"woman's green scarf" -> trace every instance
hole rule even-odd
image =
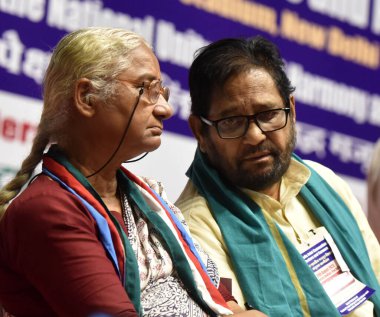
[[[192,241],[185,230],[182,230],[178,220],[164,200],[140,179],[121,167],[117,173],[118,182],[127,192],[147,220],[160,237],[163,244],[173,260],[174,268],[190,296],[208,315],[213,316],[230,312],[223,298],[201,265],[201,261],[192,247]],[[101,198],[84,176],[73,166],[56,146],[52,146],[48,153],[44,155],[43,164],[43,172],[59,183],[63,187],[79,199],[93,216],[98,225],[99,237],[109,257],[121,279],[123,285],[137,312],[140,317],[143,313],[140,300],[140,285],[138,265],[131,246],[121,226],[103,202]],[[146,201],[147,197],[151,197],[151,201],[155,201],[162,212],[153,209]],[[115,260],[112,253],[116,253]],[[172,226],[166,224],[172,222]]]
[[[271,218],[264,214],[260,207],[250,198],[236,187],[228,183],[207,163],[207,160],[198,148],[193,162],[187,173],[201,195],[205,197],[213,215],[220,228],[228,250],[238,282],[249,305],[264,312],[270,316],[341,316],[325,292],[321,284],[295,247]],[[377,291],[370,299],[374,303],[377,316],[380,316],[380,288],[372,268],[362,236],[356,222],[348,208],[334,190],[310,167],[311,177],[301,190],[300,194],[315,216],[332,236],[351,272],[358,280]],[[303,163],[295,154],[294,158]]]

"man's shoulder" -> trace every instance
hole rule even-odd
[[[304,160],[304,163],[308,166],[310,167],[317,173],[325,180],[328,181],[326,182],[333,181],[344,182],[333,170],[326,166],[322,164],[315,161],[309,160]]]
[[[315,161],[308,160],[304,160],[304,163],[309,166],[315,171],[322,177],[325,178],[329,178],[334,177],[332,178],[338,177],[333,170],[322,164]]]
[[[184,215],[187,220],[193,212],[198,213],[203,213],[207,212],[208,208],[207,200],[202,196],[200,194],[190,179],[188,181],[182,192],[179,197],[176,201],[175,204],[181,211]]]
[[[342,177],[338,175],[331,169],[317,162],[309,160],[304,160],[304,163],[311,167],[315,172],[319,174],[337,193],[347,204],[351,205],[352,200],[356,200],[356,198],[352,191],[349,184]]]
[[[175,204],[181,211],[192,234],[201,244],[205,249],[205,244],[211,244],[216,243],[220,246],[222,239],[219,227],[214,218],[206,198],[201,195],[190,179],[186,185]]]
[[[179,207],[187,204],[193,200],[198,198],[201,197],[199,193],[194,185],[191,180],[188,180],[185,186],[180,195],[176,201],[175,204]]]

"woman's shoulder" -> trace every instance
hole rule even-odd
[[[56,182],[44,175],[39,175],[11,202],[6,211],[2,220],[7,222],[8,225],[15,224],[19,225],[29,223],[42,226],[49,223],[60,222],[68,223],[78,221],[78,216],[83,217],[84,214],[87,219],[86,209],[81,202],[70,193],[64,189]],[[78,213],[78,210],[82,210],[86,213]]]
[[[139,177],[153,190],[162,197],[166,199],[166,195],[165,188],[162,182],[158,180],[152,178],[141,176]]]

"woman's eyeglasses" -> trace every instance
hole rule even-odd
[[[160,94],[163,96],[166,101],[168,101],[170,93],[170,92],[169,88],[162,85],[162,80],[157,79],[150,82],[144,82],[139,86],[135,88],[144,90],[141,94],[145,93],[146,91],[146,96],[149,103],[154,104],[158,101]],[[129,83],[129,81],[127,80],[122,79],[118,79],[116,80],[121,81]]]
[[[160,94],[164,97],[166,101],[168,101],[170,93],[170,92],[169,88],[162,85],[162,80],[154,80],[149,83],[150,84],[144,82],[141,87],[142,88],[146,91],[148,100],[150,103],[154,104],[158,101]]]

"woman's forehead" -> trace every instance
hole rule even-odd
[[[149,80],[149,81],[160,78],[160,67],[157,58],[151,49],[145,45],[140,45],[128,54],[128,57],[130,61],[129,67],[122,72],[121,76],[126,77],[133,81]]]

